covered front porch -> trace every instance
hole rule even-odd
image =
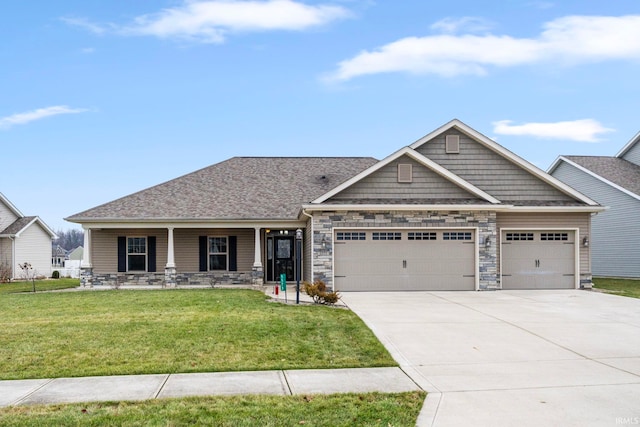
[[[131,223],[84,225],[84,252],[81,268],[81,287],[104,286],[114,287],[143,285],[160,287],[235,285],[259,285],[279,281],[281,274],[285,274],[288,281],[295,281],[297,264],[296,231],[300,230],[300,256],[301,276],[304,280],[309,269],[309,254],[304,249],[304,241],[310,237],[304,222],[274,222],[262,224],[229,223],[203,224],[164,224],[155,226]]]

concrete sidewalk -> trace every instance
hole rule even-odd
[[[385,368],[331,369],[204,373],[112,376],[0,381],[0,406],[106,401],[137,400],[214,395],[259,394],[284,395],[383,392],[400,392],[421,390],[399,367]]]

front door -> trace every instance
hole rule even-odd
[[[286,281],[292,281],[295,279],[294,270],[294,257],[295,253],[294,236],[274,236],[267,239],[267,281],[279,281],[282,273],[286,274]]]

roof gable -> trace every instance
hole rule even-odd
[[[0,231],[7,227],[11,224],[16,220],[24,216],[1,192],[0,195]]]
[[[629,161],[635,164],[640,166],[640,132],[638,132],[616,155],[615,157],[624,159]]]
[[[586,204],[592,206],[597,206],[596,202],[585,196],[458,120],[455,119],[413,143],[409,146],[477,187],[506,203],[517,205],[560,204]],[[460,134],[460,150],[458,154],[447,154],[445,150],[445,136],[451,134]]]
[[[630,196],[640,200],[640,166],[630,162],[622,158],[603,156],[559,156],[549,169],[549,173],[553,173],[560,165],[561,163],[565,163]]]
[[[404,147],[396,152],[313,201],[314,204],[324,203],[331,200],[335,201],[356,198],[367,200],[367,194],[371,194],[370,199],[375,195],[378,203],[394,199],[397,203],[399,196],[402,201],[408,202],[412,199],[424,200],[443,199],[442,193],[429,188],[429,184],[436,184],[438,190],[449,189],[454,191],[454,199],[471,199],[496,204],[500,201],[422,155],[409,147]],[[410,160],[423,169],[422,180],[415,185],[409,186],[406,192],[401,190],[402,184],[393,187],[391,192],[385,192],[384,188],[376,187],[376,178],[382,175],[393,176],[393,168],[404,159]],[[376,191],[363,191],[363,187],[370,188]]]
[[[26,230],[31,226],[35,224],[39,225],[43,230],[53,238],[57,237],[55,233],[37,216],[29,216],[27,217],[22,217],[17,219],[10,225],[0,232],[0,236],[5,236],[18,237]]]

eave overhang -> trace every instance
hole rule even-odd
[[[296,219],[209,219],[195,218],[187,219],[165,218],[143,219],[119,218],[102,218],[98,219],[94,218],[75,218],[72,220],[67,219],[65,220],[80,224],[86,229],[112,229],[121,228],[125,229],[144,228],[246,228],[285,228],[287,227],[296,228],[304,224],[304,222]]]
[[[304,204],[302,210],[308,212],[331,211],[482,211],[505,212],[522,212],[577,213],[575,212],[594,213],[601,212],[609,208],[608,207],[596,206],[525,206],[503,205],[473,204],[428,205],[408,204],[403,205],[391,204],[371,204],[367,205],[361,204]]]

